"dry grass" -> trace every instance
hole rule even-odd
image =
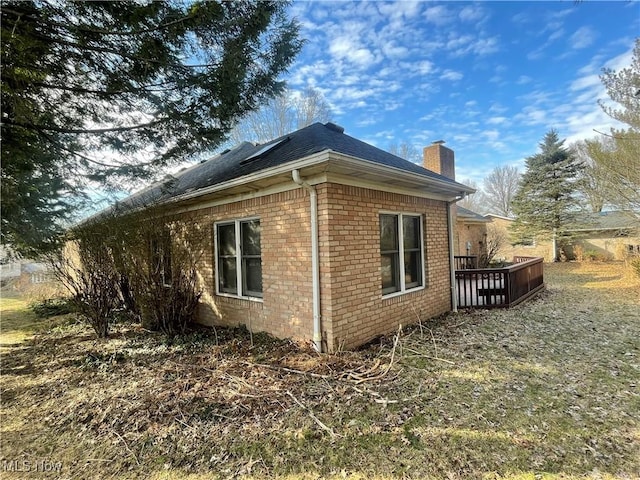
[[[624,274],[618,264],[544,265],[548,290],[534,300],[507,311],[465,312],[427,321],[357,352],[320,356],[291,343],[235,330],[199,331],[175,341],[123,324],[116,326],[112,340],[98,343],[87,328],[66,322],[2,353],[2,460],[49,460],[62,463],[61,478],[340,478],[515,478],[640,478],[640,396],[637,383],[640,371],[640,282]],[[13,306],[11,329],[17,332],[21,307]],[[25,474],[0,472],[5,478],[22,478]]]

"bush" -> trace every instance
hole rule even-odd
[[[47,299],[43,301],[31,304],[29,307],[39,318],[45,318],[72,313],[76,311],[72,302],[67,298],[54,298],[52,299]]]
[[[173,273],[170,285],[165,283],[159,279],[149,276],[145,278],[144,288],[137,294],[137,301],[140,307],[143,326],[152,330],[158,330],[170,336],[184,333],[189,323],[193,321],[201,293],[197,288],[196,274],[194,269],[189,272],[180,270]]]
[[[629,261],[629,264],[634,275],[640,278],[640,256]]]
[[[586,250],[583,254],[584,261],[593,262],[606,262],[612,260],[611,255],[605,252],[598,252],[594,250]]]

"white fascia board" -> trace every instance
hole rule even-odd
[[[365,160],[359,158],[333,151],[329,151],[332,157],[336,157],[345,162],[350,164],[354,167],[364,170],[382,174],[400,180],[411,181],[415,182],[418,178],[422,181],[420,183],[426,187],[431,186],[447,190],[452,193],[450,200],[457,199],[460,195],[474,193],[476,189],[459,184],[462,188],[456,188],[448,181],[435,178],[408,171],[395,167],[380,164]]]
[[[412,189],[404,187],[384,185],[378,182],[369,181],[357,178],[353,178],[343,175],[328,173],[325,177],[326,182],[381,191],[429,199],[441,201],[451,201],[451,197],[417,189]],[[308,182],[312,184],[313,179]]]
[[[510,221],[515,221],[515,218],[507,217],[496,214],[490,213],[488,213],[483,216],[485,217],[491,217],[505,220]]]

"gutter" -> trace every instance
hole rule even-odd
[[[313,316],[313,341],[316,351],[322,353],[322,339],[320,305],[320,287],[319,264],[318,224],[317,201],[317,192],[315,188],[303,180],[298,169],[292,170],[292,178],[295,183],[307,190],[310,194],[311,222],[312,267]]]
[[[457,299],[454,253],[454,221],[453,208],[457,200],[447,202],[447,225],[448,233],[449,255],[450,277],[451,300],[452,312],[458,312]],[[462,198],[464,198],[463,194]]]

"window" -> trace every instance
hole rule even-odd
[[[383,295],[412,290],[424,286],[423,238],[422,231],[422,220],[420,215],[392,214],[380,214],[380,240],[381,262],[382,290]]]
[[[217,289],[219,293],[242,297],[249,297],[262,298],[262,293],[261,236],[260,221],[256,219],[250,219],[216,224],[217,278]]]

